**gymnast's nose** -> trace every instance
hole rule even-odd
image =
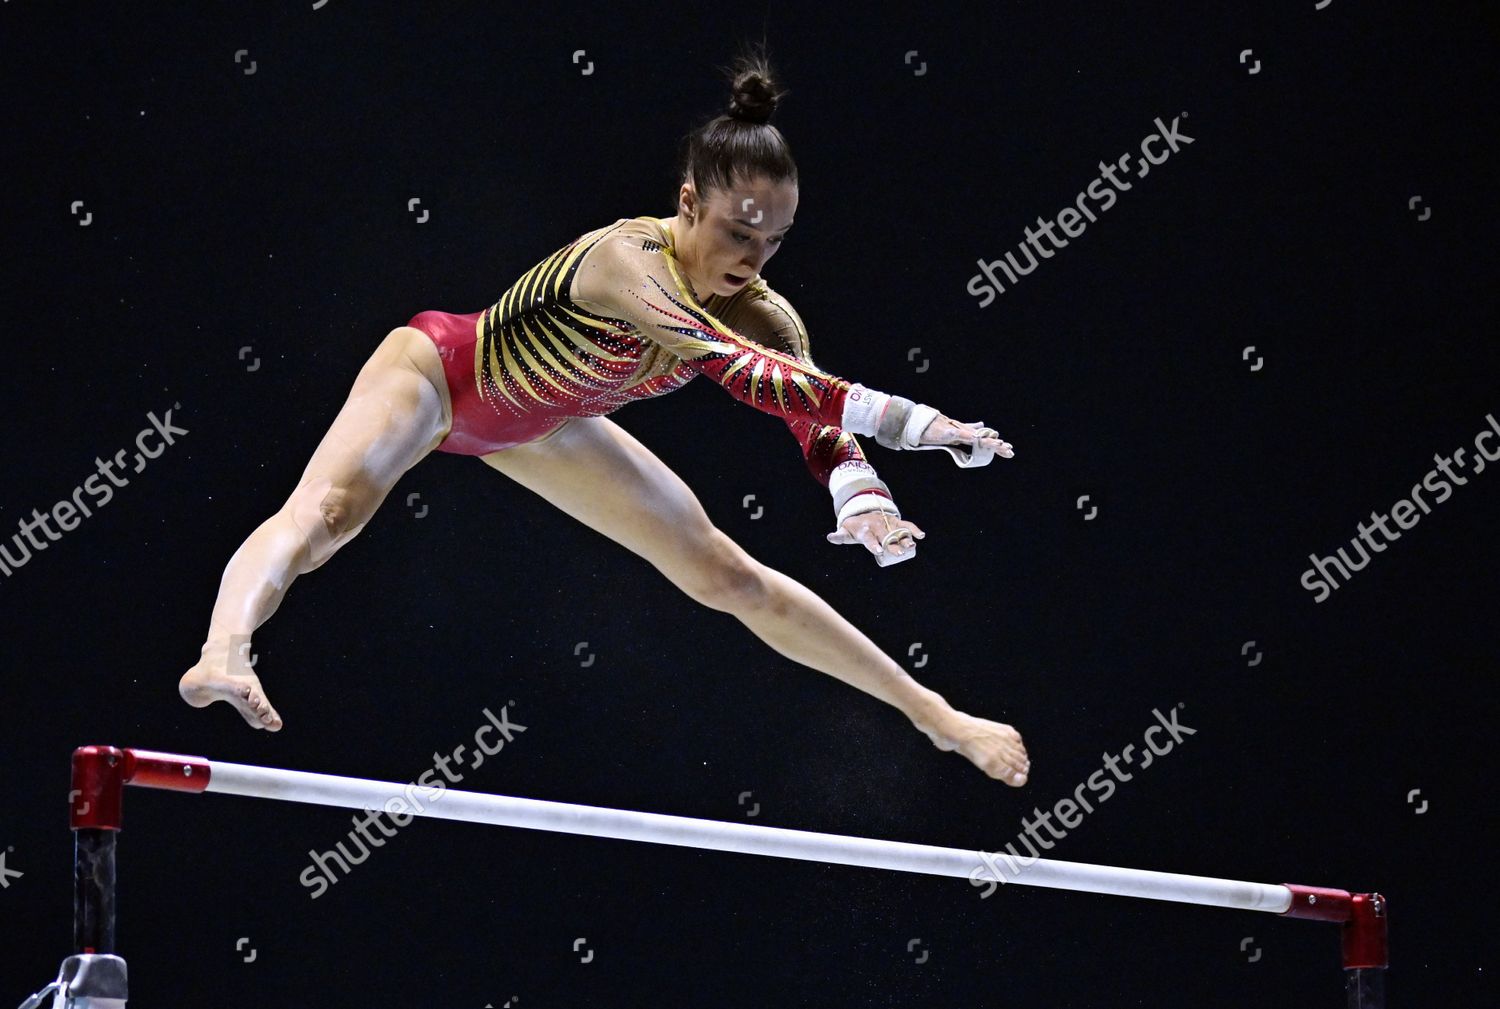
[[[772,251],[763,240],[750,250],[750,255],[747,260],[740,265],[744,274],[753,276],[759,273],[762,266],[769,257]]]

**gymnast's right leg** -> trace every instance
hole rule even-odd
[[[296,487],[281,509],[261,524],[233,554],[223,575],[200,660],[180,678],[179,691],[186,702],[198,708],[220,700],[231,703],[252,727],[278,732],[283,724],[251,667],[250,635],[274,613],[295,577],[315,569],[360,532],[403,473],[442,443],[451,425],[451,404],[438,351],[424,332],[404,325],[391,331],[362,367],[340,412],[314,452]]]

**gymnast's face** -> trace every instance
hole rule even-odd
[[[712,294],[731,296],[760,273],[766,262],[778,251],[791,226],[799,198],[796,184],[787,180],[773,184],[763,177],[748,180],[736,178],[733,186],[699,195],[690,180],[680,188],[678,214],[670,221],[678,260],[686,270],[691,286],[700,301]]]

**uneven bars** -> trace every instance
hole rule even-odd
[[[982,851],[471,792],[444,788],[432,796],[412,797],[412,785],[225,762],[139,749],[86,745],[73,752],[72,828],[93,835],[120,829],[123,785],[193,792],[209,792],[357,809],[384,810],[389,801],[400,797],[406,808],[394,812],[426,817],[971,879],[982,870],[997,878]],[[1287,884],[1268,884],[1038,858],[1003,881],[1026,885],[1258,911],[1342,923],[1344,966],[1357,980],[1366,971],[1383,971],[1387,965],[1387,904],[1380,894]],[[107,917],[112,946],[113,895]],[[1349,1005],[1368,1006],[1377,1002],[1355,1001],[1352,992]]]

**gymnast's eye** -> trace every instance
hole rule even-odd
[[[732,232],[732,236],[736,241],[741,242],[748,241],[749,236],[738,231]]]

